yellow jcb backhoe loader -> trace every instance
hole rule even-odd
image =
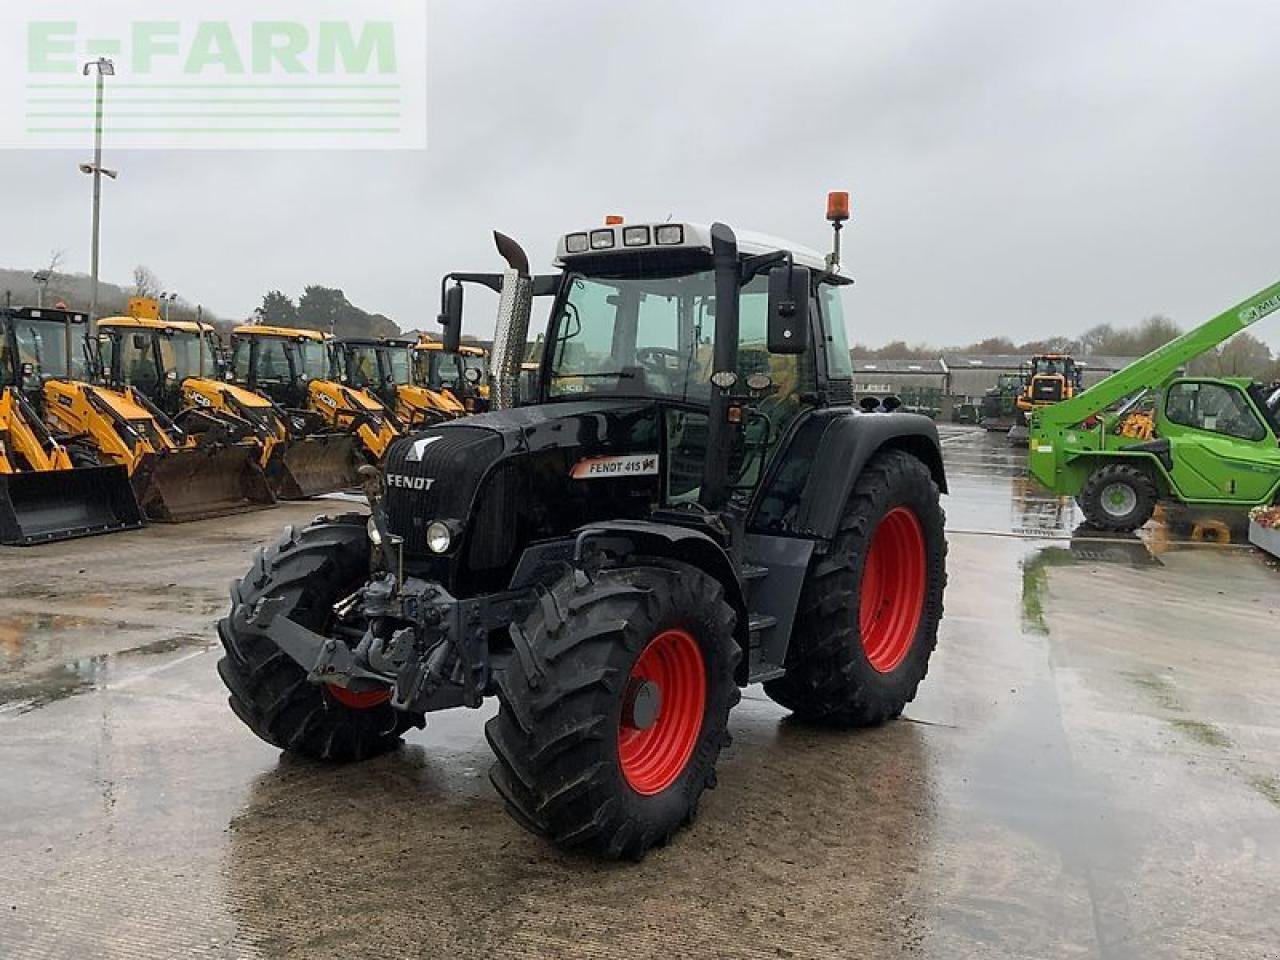
[[[123,466],[102,466],[92,449],[62,442],[50,432],[24,391],[29,383],[38,394],[38,359],[27,322],[32,312],[38,320],[43,310],[5,310],[0,313],[0,545],[29,545],[142,527],[144,521]],[[46,341],[44,348],[57,354],[59,344]],[[66,358],[65,348],[60,351],[63,362]]]
[[[461,345],[456,353],[447,352],[441,342],[429,339],[424,334],[414,348],[415,380],[430,388],[453,396],[470,414],[489,410],[490,374],[487,353],[481,348],[470,345]]]
[[[372,339],[350,338],[336,342],[340,374],[350,386],[369,391],[391,410],[406,430],[413,431],[464,415],[466,411],[462,403],[450,392],[430,387],[426,378],[416,378],[422,364],[414,365],[415,341],[387,338]]]
[[[191,322],[164,322],[147,314],[151,312],[146,301],[130,301],[131,316],[105,318],[98,323],[98,343],[107,382],[118,389],[129,388],[140,391],[186,432],[195,436],[226,435],[226,439],[256,444],[258,461],[275,496],[283,500],[303,499],[356,486],[359,480],[356,470],[365,462],[351,433],[328,428],[316,417],[292,416],[270,399],[227,380],[216,333],[210,325]]]
[[[266,507],[275,502],[251,445],[222,442],[218,437],[200,438],[186,433],[136,389],[115,390],[90,380],[91,372],[75,362],[75,354],[83,349],[85,316],[47,310],[28,310],[25,316],[12,319],[22,370],[32,369],[26,380],[28,395],[50,429],[78,445],[91,448],[101,463],[122,465],[128,471],[134,494],[147,519],[162,522],[181,522]]]
[[[317,417],[330,428],[349,432],[357,438],[366,457],[373,463],[380,463],[387,449],[403,431],[393,414],[369,392],[341,382],[336,372],[330,337],[316,330],[245,324],[232,330],[230,371],[233,381],[268,397],[287,410],[290,416]]]

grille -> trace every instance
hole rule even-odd
[[[1036,399],[1055,401],[1062,400],[1062,381],[1055,379],[1036,379],[1034,390],[1034,395]]]
[[[426,526],[435,519],[466,520],[485,471],[502,455],[503,441],[499,434],[483,428],[448,427],[409,436],[396,442],[388,452],[385,468],[387,483],[384,505],[390,533],[403,537],[405,556],[430,556],[425,537]],[[432,481],[425,489],[413,489],[412,482],[419,479]],[[396,478],[407,478],[407,485],[396,484]],[[420,459],[411,459],[417,449]]]

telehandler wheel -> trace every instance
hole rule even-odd
[[[486,736],[497,758],[489,776],[518,823],[564,847],[609,857],[638,859],[693,819],[701,792],[715,785],[715,762],[728,741],[727,716],[741,696],[733,676],[742,651],[733,636],[735,617],[719,583],[694,566],[650,558],[639,565],[603,571],[593,578],[567,576],[543,596],[538,609],[522,624],[510,628],[516,655],[499,679],[500,713],[486,724]]]
[[[926,674],[943,609],[946,545],[939,491],[925,463],[905,452],[892,450],[875,455],[860,475],[844,509],[840,530],[830,551],[811,565],[801,596],[783,677],[765,683],[766,694],[804,720],[842,727],[873,726],[899,716]]]
[[[299,531],[289,526],[277,544],[258,554],[250,571],[232,586],[232,610],[217,626],[226,655],[218,663],[218,671],[230,692],[229,703],[236,715],[261,739],[290,753],[337,762],[362,760],[394,748],[407,728],[422,725],[422,718],[391,708],[389,690],[355,691],[310,683],[304,670],[251,622],[255,606],[265,598],[283,598],[286,603],[279,613],[316,632],[329,634],[334,624],[333,606],[363,584],[369,571],[369,545],[365,515],[349,514],[333,518],[321,518]]]
[[[1158,498],[1158,490],[1150,474],[1142,468],[1118,463],[1108,463],[1099,467],[1090,475],[1078,500],[1088,522],[1097,529],[1118,532],[1132,532],[1151,520]]]

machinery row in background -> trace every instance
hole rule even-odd
[[[320,331],[255,325],[235,327],[226,347],[208,323],[162,321],[156,301],[140,297],[130,302],[128,316],[102,318],[91,338],[86,315],[58,309],[23,307],[0,310],[0,544],[25,545],[135,528],[148,521],[181,522],[267,507],[279,500],[304,499],[357,486],[360,466],[380,463],[390,443],[402,433],[488,407],[489,378],[486,352],[469,344],[447,353],[441,343],[425,339],[336,339]]]

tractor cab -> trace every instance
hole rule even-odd
[[[268,396],[285,407],[299,409],[306,407],[310,383],[336,379],[329,337],[316,330],[274,327],[265,325],[246,325],[235,328],[232,333],[229,378]]]
[[[216,331],[210,324],[185,321],[168,322],[144,317],[122,316],[104,318],[98,322],[97,347],[102,378],[113,387],[134,387],[172,417],[181,410],[183,384],[192,379],[219,379],[224,375],[220,359],[220,345]]]
[[[419,376],[418,352],[415,341],[395,338],[353,339],[339,341],[336,348],[340,375],[350,387],[368,391],[391,410],[402,424],[410,429],[462,415],[465,411],[463,406],[451,393],[430,386],[429,380]]]
[[[84,333],[88,318],[85,314],[50,308],[23,307],[0,310],[0,384],[19,387],[34,401],[38,401],[43,384],[50,380],[86,380],[90,369],[83,345]]]
[[[415,346],[413,353],[413,374],[415,382],[430,389],[449,395],[469,413],[482,412],[489,407],[491,373],[486,352],[481,348],[465,344],[452,351],[445,350],[442,343],[423,336]]]

